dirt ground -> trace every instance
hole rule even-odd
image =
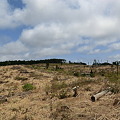
[[[60,67],[57,71],[55,65],[51,65],[49,69],[46,69],[44,64],[39,65],[27,65],[1,66],[0,69],[0,120],[120,120],[120,92],[116,93],[109,92],[98,100],[94,102],[91,101],[91,96],[103,90],[107,87],[108,82],[104,76],[96,75],[95,77],[91,77],[87,75],[83,77],[74,75],[75,72],[86,73],[90,72],[91,67],[87,67],[78,65],[60,65]],[[23,90],[23,86],[28,83],[36,87],[32,90]],[[73,97],[74,91],[71,89],[76,86],[78,85],[76,97]],[[100,70],[105,69],[103,70],[108,71],[112,69],[110,67],[100,68]],[[60,87],[56,87],[54,83],[65,83]],[[62,91],[62,96],[56,94],[60,92],[60,88]],[[64,94],[63,93],[66,89],[68,95]],[[97,69],[93,67],[93,71],[97,71]],[[50,89],[52,83],[53,87]]]

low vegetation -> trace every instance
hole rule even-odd
[[[35,89],[35,86],[31,85],[33,84],[28,83],[26,85],[25,83],[22,87],[24,91],[27,91]]]
[[[70,61],[70,64],[66,63],[49,63],[49,66],[46,67],[46,63],[27,65],[19,65],[1,66],[0,75],[0,116],[0,120],[95,120],[111,120],[116,119],[114,120],[119,120],[120,116],[119,111],[120,99],[119,101],[120,95],[120,73],[119,69],[117,70],[120,66],[116,67],[116,65],[97,65],[99,64],[93,66],[84,64],[72,63]],[[96,94],[109,88],[109,92],[96,101],[91,103],[91,96]]]

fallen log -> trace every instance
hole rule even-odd
[[[99,98],[103,96],[109,92],[109,90],[105,90],[101,92],[96,94],[97,95],[93,95],[91,98],[91,101],[94,102],[99,99]]]

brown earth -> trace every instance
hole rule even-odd
[[[54,64],[50,65],[50,69],[46,69],[44,64],[39,65],[30,65],[24,66],[26,65],[3,66],[0,67],[0,120],[120,120],[120,92],[114,93],[109,92],[98,100],[94,102],[91,101],[91,96],[96,93],[101,91],[111,85],[105,76],[98,74],[102,69],[106,72],[113,71],[116,69],[109,66],[106,67],[92,68],[93,71],[97,73],[94,77],[90,77],[89,74],[82,76],[73,74],[76,72],[83,74],[89,73],[92,69],[88,66],[72,65],[59,65],[60,67],[57,71]],[[27,91],[23,90],[23,86],[27,83],[31,84],[36,87],[32,90]],[[73,98],[74,91],[71,89],[76,86],[80,86],[77,89],[77,96]]]

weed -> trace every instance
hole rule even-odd
[[[74,72],[74,76],[79,77],[80,77],[80,73],[78,72]]]
[[[28,83],[23,86],[22,87],[24,91],[27,91],[35,89],[35,88],[36,87],[31,84]]]

